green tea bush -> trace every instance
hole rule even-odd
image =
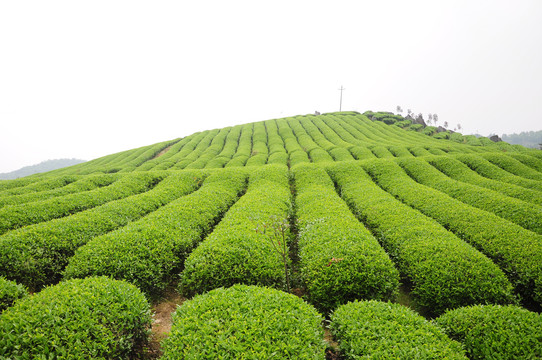
[[[204,168],[222,168],[231,160],[237,149],[238,145],[239,138],[242,130],[242,125],[238,125],[233,127],[232,127],[225,140],[224,146],[221,151],[218,155],[207,162]]]
[[[481,303],[498,303],[505,304],[513,301],[512,287],[503,272],[484,255],[442,227],[435,221],[399,201],[376,185],[357,163],[342,163],[329,166],[328,171],[338,188],[341,195],[357,217],[370,228],[393,259],[402,275],[412,287],[411,293],[416,305],[427,314],[437,315],[442,314],[446,309]]]
[[[71,175],[66,175],[64,176],[55,176],[43,179],[36,178],[34,182],[25,186],[10,188],[0,192],[1,197],[7,196],[24,195],[34,194],[50,190],[59,189],[77,181],[82,178],[77,176]],[[10,180],[14,182],[17,181],[21,181],[22,180]],[[2,184],[3,183],[8,181],[2,180]]]
[[[296,296],[273,289],[253,286],[236,285],[227,289],[219,288],[184,302],[173,315],[173,324],[169,337],[162,342],[164,354],[162,360],[184,359],[323,359],[325,347],[321,323],[322,319],[315,309]]]
[[[294,166],[301,163],[306,163],[310,162],[308,155],[305,151],[299,150],[290,153],[289,158],[289,162],[291,166]]]
[[[13,305],[16,300],[26,297],[28,293],[25,287],[13,281],[8,280],[0,276],[0,313],[9,307]]]
[[[474,185],[464,183],[450,178],[432,166],[423,159],[401,159],[396,162],[418,183],[434,188],[464,203],[486,211],[491,212],[500,217],[510,221],[524,228],[542,235],[542,207],[509,197],[492,190],[487,189]]]
[[[335,146],[329,150],[329,152],[335,161],[345,161],[354,160],[354,158],[350,152],[345,148]]]
[[[437,133],[433,135],[433,138],[438,139],[450,139],[450,132],[446,131],[442,131],[442,132]]]
[[[188,195],[178,198],[138,221],[129,224],[123,228],[95,238],[77,250],[63,273],[66,278],[81,278],[93,275],[106,275],[113,278],[125,280],[135,285],[151,298],[156,298],[171,281],[175,273],[180,271],[187,256],[208,233],[232,204],[236,201],[246,185],[246,172],[239,169],[229,170],[224,169],[207,177],[200,189]]]
[[[394,156],[387,148],[381,145],[378,145],[370,147],[371,150],[377,158],[393,158]]]
[[[144,171],[153,170],[159,164],[168,162],[172,166],[174,162],[170,159],[173,157],[191,140],[192,136],[187,136],[187,137],[176,139],[174,143],[170,145],[166,148],[162,150],[163,153],[159,156],[155,156],[155,157],[143,163],[137,167],[134,171]]]
[[[507,155],[539,172],[542,172],[542,158],[539,158],[535,156],[534,157],[532,152],[522,153],[516,153],[509,152]]]
[[[409,150],[415,157],[428,156],[432,155],[428,150],[420,146],[413,146],[415,147],[410,147]]]
[[[318,147],[310,151],[309,155],[312,162],[317,163],[328,162],[332,162],[334,161],[332,156],[326,151],[321,148]]]
[[[436,133],[437,129],[436,127],[432,126],[426,126],[423,131],[424,134],[430,136],[434,135]]]
[[[487,178],[507,183],[542,192],[542,184],[538,181],[521,177],[504,170],[486,159],[479,156],[468,154],[459,154],[454,156],[455,158],[464,163],[470,168],[479,174]]]
[[[132,221],[136,220],[169,202],[196,189],[203,173],[197,172],[184,171],[174,172],[151,190],[137,195],[110,202],[101,206],[66,217],[26,227],[12,231],[0,237],[0,274],[25,285],[34,290],[38,290],[45,285],[53,284],[60,280],[61,274],[65,267],[77,248],[85,244],[94,237],[99,236],[123,226]],[[165,173],[138,173],[135,178],[136,183],[141,176],[146,174],[145,178],[157,178],[166,177]],[[127,180],[131,175],[125,175]]]
[[[186,156],[178,161],[171,169],[177,169],[175,170],[184,169],[189,165],[198,160],[201,155],[209,148],[211,143],[221,131],[218,129],[207,131],[206,134],[196,146],[193,150],[186,154]]]
[[[409,127],[412,123],[410,120],[405,119],[405,120],[398,121],[394,124],[397,126],[404,129],[405,128]]]
[[[72,182],[64,186],[50,190],[46,190],[37,192],[32,192],[24,194],[7,196],[0,196],[0,207],[8,205],[22,204],[37,201],[41,201],[55,197],[92,190],[101,187],[109,185],[117,180],[118,176],[112,175],[91,175],[87,176],[81,177],[76,181]]]
[[[232,127],[223,128],[214,136],[209,145],[196,159],[185,167],[185,169],[200,169],[205,167],[207,163],[217,156],[222,150],[224,146],[227,137]]]
[[[316,124],[320,124],[321,127],[326,126],[333,130],[336,135],[334,138],[336,140],[335,144],[342,147],[346,148],[350,151],[352,146],[357,146],[362,145],[362,142],[358,139],[344,127],[344,122],[342,119],[335,116],[325,116],[318,119],[314,117],[313,122]]]
[[[468,167],[467,165],[452,157],[431,157],[425,159],[440,171],[453,179],[490,189],[502,194],[508,196],[538,205],[542,205],[542,192],[517,186],[509,183],[505,183],[484,177],[480,175]]]
[[[440,148],[432,147],[425,147],[431,154],[436,155],[447,155],[447,152]]]
[[[270,165],[252,169],[249,179],[249,184],[246,194],[241,197],[239,201],[230,208],[222,220],[210,235],[202,241],[186,260],[184,269],[181,275],[181,292],[187,295],[204,292],[219,287],[226,287],[238,283],[279,287],[283,287],[285,276],[283,269],[284,265],[279,254],[266,236],[255,231],[259,224],[267,223],[272,216],[282,220],[288,217],[291,205],[291,198],[287,166],[282,165]]]
[[[299,241],[300,272],[307,291],[307,300],[323,313],[328,313],[340,305],[355,299],[391,299],[396,295],[399,283],[399,274],[388,256],[370,233],[353,215],[346,204],[336,193],[332,182],[324,169],[314,166],[298,166],[294,170],[296,189],[296,215],[298,219]]]
[[[409,127],[409,130],[414,131],[419,131],[423,129],[424,128],[422,124],[414,124]]]
[[[41,292],[17,302],[0,316],[0,358],[5,359],[128,359],[136,347],[146,342],[151,321],[151,316],[148,302],[142,293],[133,285],[103,277],[66,281],[45,289]]]
[[[481,210],[465,204],[443,193],[415,182],[393,161],[382,161],[374,160],[360,163],[363,167],[382,188],[408,205],[434,219],[447,229],[472,245],[491,259],[504,271],[524,301],[542,305],[542,236],[534,233],[489,212]]]
[[[434,320],[435,324],[443,328],[449,337],[462,343],[470,359],[542,359],[542,320],[541,315],[516,306],[478,305],[450,311]]]
[[[183,139],[184,144],[181,149],[177,152],[166,158],[165,161],[159,158],[149,161],[155,163],[152,169],[155,170],[163,170],[170,169],[191,154],[202,140],[204,138],[208,135],[210,131],[202,131],[204,132],[195,133]]]
[[[363,146],[354,146],[349,149],[356,160],[361,160],[375,158],[375,156],[372,151],[370,151],[367,147]]]
[[[408,147],[400,146],[391,146],[387,149],[396,157],[414,157],[414,155],[406,148]]]
[[[38,201],[26,204],[6,206],[0,209],[0,235],[17,228],[66,216],[101,205],[111,201],[147,191],[156,185],[163,178],[150,173],[138,173],[135,175],[123,176],[117,181],[108,186],[84,192],[62,196],[42,201]]]
[[[442,330],[408,308],[402,305],[375,301],[356,301],[340,306],[331,316],[330,327],[334,337],[339,344],[340,354],[346,359],[467,359],[460,344],[448,338]]]
[[[532,168],[509,156],[496,153],[487,153],[480,155],[499,167],[515,175],[540,182],[542,181],[542,173]]]

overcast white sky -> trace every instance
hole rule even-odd
[[[500,134],[542,129],[542,0],[403,1],[295,1],[119,1],[111,0],[75,1],[4,1],[0,2],[0,173],[54,158],[78,158],[88,160],[116,152],[188,135],[198,131],[293,115],[339,110],[339,87],[344,86],[342,110],[395,110],[397,105],[425,114],[438,112],[440,123],[461,124],[465,133]]]

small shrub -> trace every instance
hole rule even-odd
[[[332,314],[330,327],[335,338],[338,342],[340,351],[345,359],[466,359],[460,344],[448,338],[442,330],[408,308],[398,304],[388,303],[371,300],[371,301],[352,302],[341,306]]]
[[[451,338],[463,343],[470,359],[542,359],[542,320],[541,315],[516,306],[480,305],[451,310],[433,321],[442,327]]]
[[[235,285],[227,289],[219,288],[202,295],[197,296],[178,307],[173,316],[173,326],[169,337],[162,343],[164,351],[163,360],[204,358],[209,359],[323,359],[325,347],[323,340],[322,319],[315,309],[296,296],[268,288],[243,285]]]
[[[66,281],[45,289],[37,294],[16,302],[14,306],[4,311],[0,317],[0,358],[5,359],[26,358],[53,359],[124,359],[129,357],[135,347],[146,341],[151,320],[149,305],[143,294],[133,285],[104,277],[95,277]]]
[[[3,277],[0,277],[0,313],[9,307],[12,306],[15,301],[21,298],[23,298],[28,295],[26,288],[22,285],[16,283],[16,282],[8,280]]]

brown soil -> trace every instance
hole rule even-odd
[[[326,360],[336,360],[340,359],[338,352],[338,343],[334,340],[330,330],[326,328],[324,331],[324,338],[325,342],[327,342],[328,346],[325,353],[326,357]]]
[[[182,304],[186,299],[182,297],[175,291],[171,291],[159,302],[153,304],[152,309],[154,315],[154,319],[151,330],[151,335],[146,354],[145,359],[158,359],[162,354],[160,342],[164,339],[167,338],[171,329],[172,323],[171,315],[176,310],[177,306]]]
[[[172,146],[172,145],[165,148],[152,158],[153,159],[157,158],[161,156],[167,152]]]

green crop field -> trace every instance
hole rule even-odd
[[[274,119],[201,132],[184,137],[114,154],[74,166],[16,180],[0,180],[0,359],[355,359],[542,359],[542,151],[447,131],[439,133],[432,127],[421,128],[394,114],[339,112]],[[173,292],[181,299],[172,315],[172,326],[157,352],[149,351],[153,309]]]

